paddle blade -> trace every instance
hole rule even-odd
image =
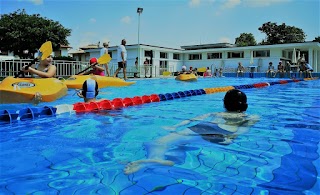
[[[105,54],[101,56],[98,60],[98,64],[105,64],[109,63],[112,58],[111,58],[109,54]]]
[[[162,75],[164,76],[168,76],[171,75],[171,72],[167,71],[164,71]]]
[[[205,67],[200,67],[202,68],[198,68],[197,71],[198,72],[204,72],[208,69]]]
[[[41,60],[43,60],[47,58],[49,56],[50,56],[53,50],[52,48],[52,44],[51,41],[48,41],[43,44],[42,45],[39,50],[40,52]]]

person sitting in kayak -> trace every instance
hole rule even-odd
[[[29,72],[34,77],[47,78],[51,78],[55,77],[56,73],[56,66],[54,65],[52,65],[53,59],[51,55],[46,58],[47,59],[41,60],[38,64],[30,66],[27,65],[22,67],[23,72],[25,73]]]
[[[87,79],[83,84],[82,89],[77,94],[79,97],[84,99],[84,102],[94,102],[96,101],[96,97],[99,93],[99,89],[98,84],[95,79]]]
[[[182,69],[179,73],[178,71],[178,75],[183,74],[190,74],[190,71],[187,71],[187,70],[186,66],[182,66]]]
[[[101,66],[99,66],[97,58],[91,58],[90,61],[90,65],[92,69],[86,72],[78,74],[81,75],[87,75],[92,74],[101,76],[105,76],[105,72],[104,74],[105,69]]]

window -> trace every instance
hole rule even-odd
[[[112,59],[112,52],[108,52],[108,53]]]
[[[174,53],[173,55],[173,59],[180,60],[180,54]]]
[[[228,58],[243,58],[244,56],[244,52],[243,51],[241,52],[228,52]]]
[[[270,50],[261,50],[259,51],[253,51],[253,57],[270,57]]]
[[[168,62],[166,61],[160,61],[160,68],[165,68],[166,70]]]
[[[145,50],[145,57],[149,57],[152,58],[150,57],[154,54],[152,54],[152,50]]]
[[[293,51],[289,51],[291,52],[288,52],[288,57],[286,58],[292,59],[293,53]]]
[[[201,60],[202,59],[202,55],[200,54],[189,54],[189,60]]]
[[[207,59],[222,59],[222,53],[208,53],[207,55]]]
[[[159,68],[160,72],[160,75],[162,75],[164,71],[168,71],[168,62],[166,61],[161,61],[160,59],[160,70]]]
[[[167,53],[163,52],[160,52],[160,58],[164,58],[167,59]]]

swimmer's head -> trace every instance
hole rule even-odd
[[[182,66],[182,70],[185,71],[186,71],[187,67],[186,69],[186,66]]]
[[[225,95],[224,100],[224,107],[225,107],[227,111],[238,112],[243,112],[247,110],[247,106],[248,107],[246,94],[241,91],[236,89],[231,89],[233,90],[229,90]]]
[[[82,94],[84,98],[90,99],[94,98],[98,95],[99,91],[98,89],[98,85],[96,81],[92,79],[88,79],[83,83],[82,90]]]

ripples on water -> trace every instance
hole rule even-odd
[[[210,94],[124,108],[116,111],[105,111],[98,113],[74,114],[70,115],[64,114],[54,117],[0,126],[1,164],[0,193],[5,194],[26,194],[31,193],[62,194],[145,194],[149,192],[156,194],[201,194],[231,193],[244,194],[273,193],[284,194],[317,193],[319,186],[317,180],[319,168],[319,142],[320,138],[319,111],[319,80],[279,85],[258,89],[248,89],[242,90],[247,94],[249,107],[247,113],[260,115],[260,120],[247,133],[240,135],[229,145],[221,145],[210,143],[197,136],[190,142],[185,140],[169,145],[164,157],[175,162],[175,166],[157,166],[150,163],[134,174],[126,175],[122,172],[128,162],[144,159],[156,143],[156,140],[171,133],[166,128],[196,116],[210,112],[223,112],[223,93]],[[134,86],[119,88],[106,88],[101,90],[99,97],[109,99],[175,92],[186,90],[256,83],[266,79],[211,78],[213,79],[201,79],[197,82],[189,83],[180,82],[170,79],[138,80]],[[81,100],[74,95],[74,90],[69,90],[68,96],[54,102],[39,105],[72,104]],[[22,104],[1,105],[0,109],[10,108],[19,109],[32,105]]]

